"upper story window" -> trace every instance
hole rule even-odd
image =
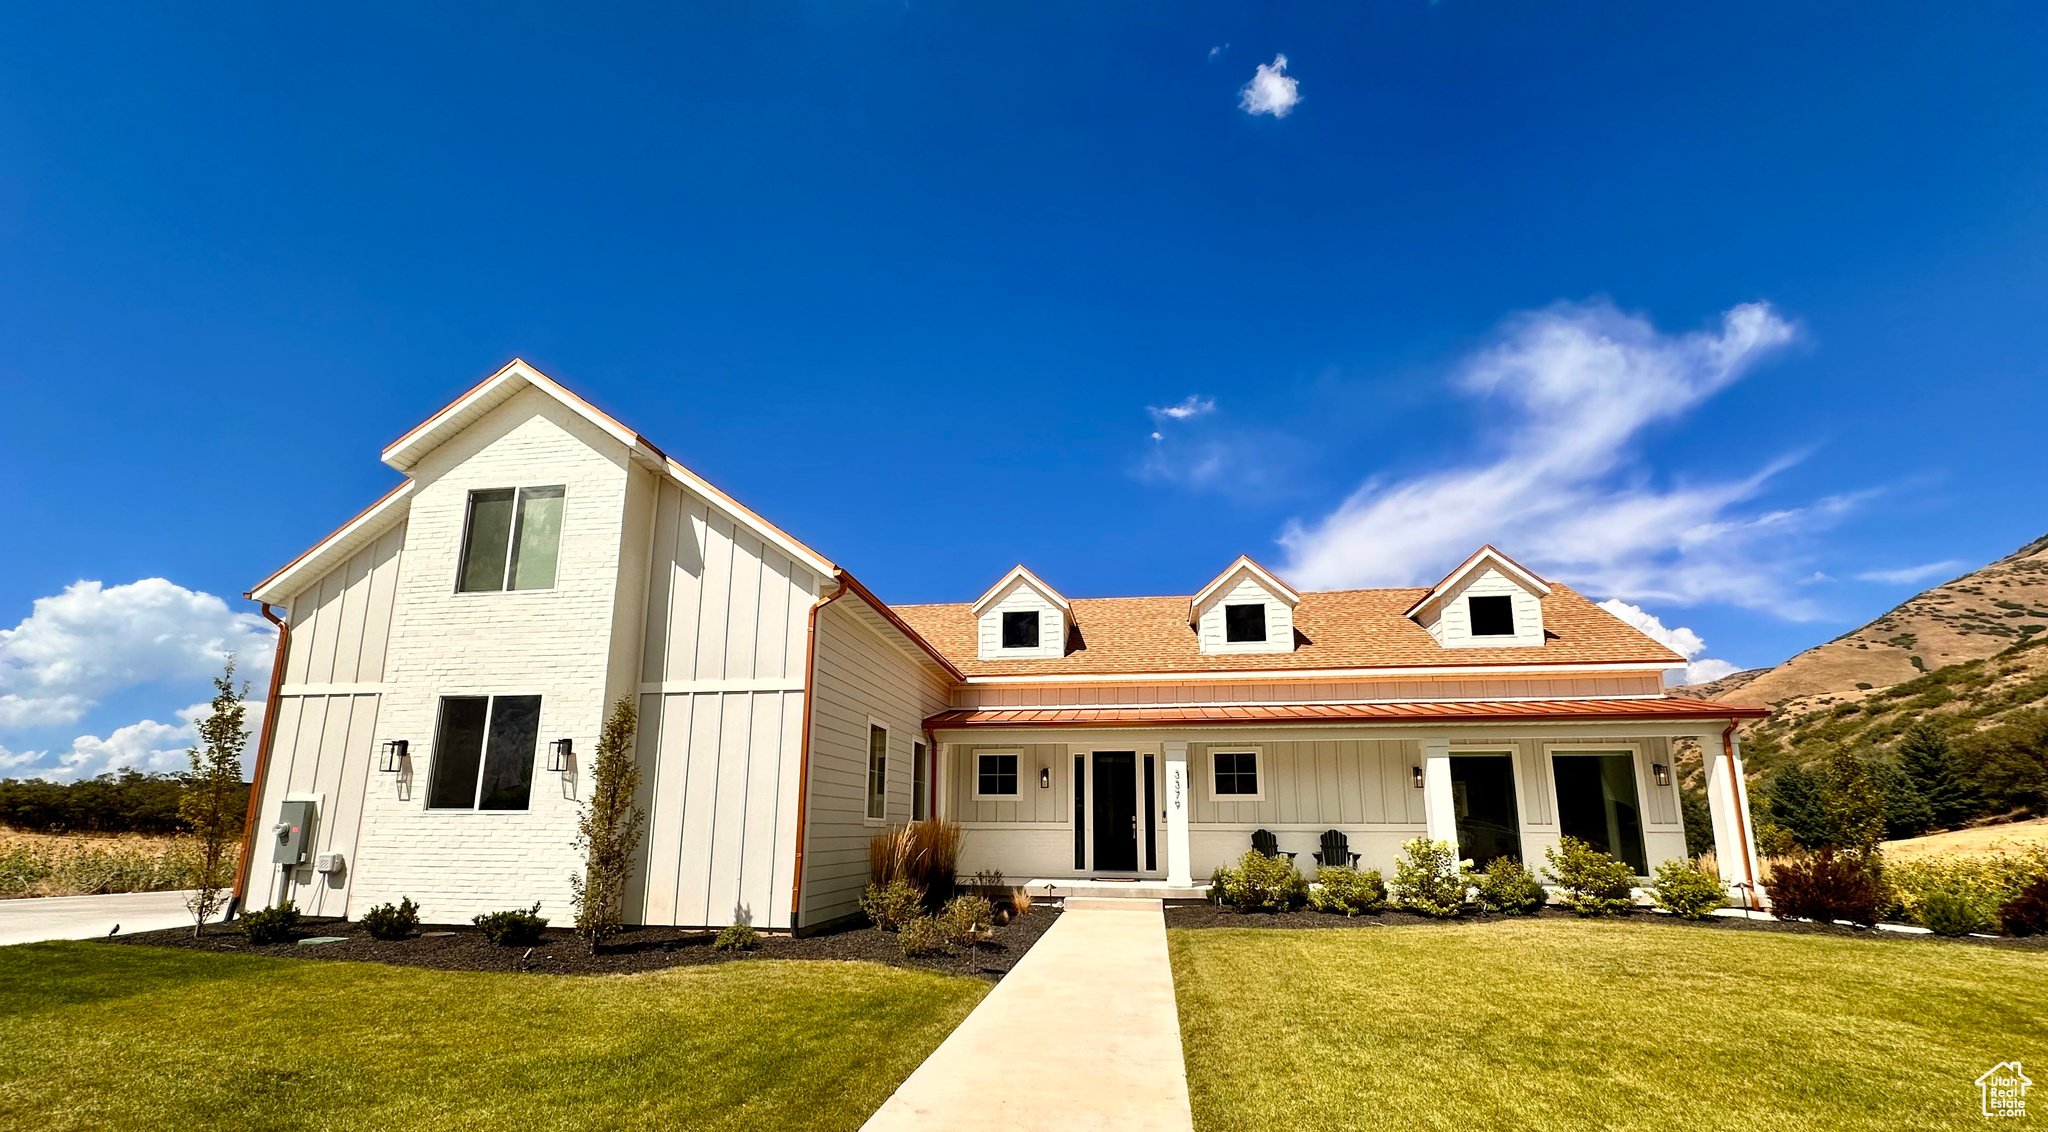
[[[1467,597],[1470,631],[1473,636],[1516,636],[1515,620],[1512,597],[1508,595],[1485,595]]]
[[[507,590],[549,589],[555,586],[564,494],[562,485],[474,491],[470,493],[462,559],[457,588],[462,592],[493,592]]]
[[[520,810],[528,809],[542,698],[538,696],[443,696],[434,744],[428,806],[433,809]]]
[[[1006,649],[1017,648],[1036,649],[1040,644],[1040,612],[1035,611],[1006,611],[1002,613],[1002,647]]]
[[[1262,642],[1267,640],[1266,605],[1260,604],[1230,604],[1225,606],[1226,641],[1231,643],[1248,642]]]

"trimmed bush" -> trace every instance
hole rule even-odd
[[[2048,933],[2048,877],[2032,883],[2000,907],[1998,914],[2001,928],[2009,934],[2016,936],[2028,936]]]
[[[1698,921],[1727,903],[1725,888],[1719,877],[1688,861],[1674,859],[1664,862],[1658,868],[1652,891],[1658,907],[1686,919]]]
[[[1921,903],[1919,914],[1923,924],[1938,936],[1957,937],[1988,930],[1993,926],[1984,914],[1976,901],[1962,894],[1951,892],[1934,892]]]
[[[1415,837],[1401,845],[1405,857],[1395,863],[1395,877],[1391,890],[1394,901],[1402,908],[1438,918],[1451,918],[1459,915],[1464,907],[1468,887],[1464,872],[1465,863],[1456,858],[1448,842]]]
[[[1478,904],[1487,912],[1514,915],[1530,914],[1541,908],[1547,901],[1547,892],[1535,875],[1518,858],[1502,856],[1491,861],[1484,870],[1470,874],[1468,878],[1476,888]]]
[[[1876,872],[1860,855],[1836,855],[1832,850],[1824,849],[1812,854],[1798,854],[1774,860],[1765,884],[1776,919],[1809,919],[1823,924],[1841,920],[1872,926],[1877,922],[1882,891]]]
[[[1320,868],[1308,893],[1309,905],[1318,911],[1342,914],[1348,916],[1377,912],[1387,905],[1387,888],[1379,869],[1360,871],[1344,866],[1329,865]]]
[[[299,912],[290,902],[276,906],[246,913],[238,921],[239,929],[250,943],[258,945],[272,945],[290,941],[299,923]]]
[[[1634,872],[1629,865],[1577,838],[1563,837],[1559,846],[1546,848],[1547,876],[1564,890],[1563,903],[1582,916],[1623,914],[1633,908]]]
[[[488,941],[494,945],[508,947],[535,946],[541,941],[542,933],[549,921],[537,913],[540,906],[538,901],[529,909],[516,909],[477,915],[472,920]]]
[[[904,956],[914,958],[952,954],[953,945],[946,928],[933,916],[919,916],[900,924],[899,941]]]
[[[870,884],[865,890],[859,904],[860,909],[875,926],[884,930],[896,931],[909,921],[923,915],[925,893],[907,880],[899,878],[891,880],[885,885]]]
[[[734,950],[743,951],[752,950],[758,947],[760,942],[760,934],[748,923],[733,923],[721,930],[713,941],[713,950],[722,951]]]
[[[1308,898],[1307,884],[1296,870],[1292,860],[1284,855],[1269,857],[1254,849],[1246,852],[1235,867],[1220,867],[1212,879],[1212,897],[1242,912],[1285,912]]]
[[[973,895],[960,895],[948,902],[937,918],[938,923],[947,936],[949,943],[956,948],[967,948],[991,935],[994,927],[994,908],[990,901],[982,897]]]
[[[419,926],[418,906],[409,898],[402,898],[401,903],[395,906],[388,903],[370,908],[361,918],[361,924],[372,937],[379,940],[391,941],[404,939]]]

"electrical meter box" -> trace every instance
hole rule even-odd
[[[298,865],[307,863],[317,803],[310,801],[286,801],[281,804],[280,819],[274,828],[275,840],[272,863],[282,865]]]

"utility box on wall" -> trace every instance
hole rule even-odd
[[[306,863],[311,843],[317,804],[311,801],[286,801],[281,804],[280,819],[274,828],[275,840],[273,863],[280,865],[300,865]]]

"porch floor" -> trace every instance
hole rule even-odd
[[[1210,886],[1206,882],[1186,887],[1172,886],[1162,879],[1116,880],[1102,880],[1085,878],[1036,878],[1023,883],[1022,887],[1035,899],[1077,897],[1115,899],[1119,898],[1141,900],[1206,900]]]

